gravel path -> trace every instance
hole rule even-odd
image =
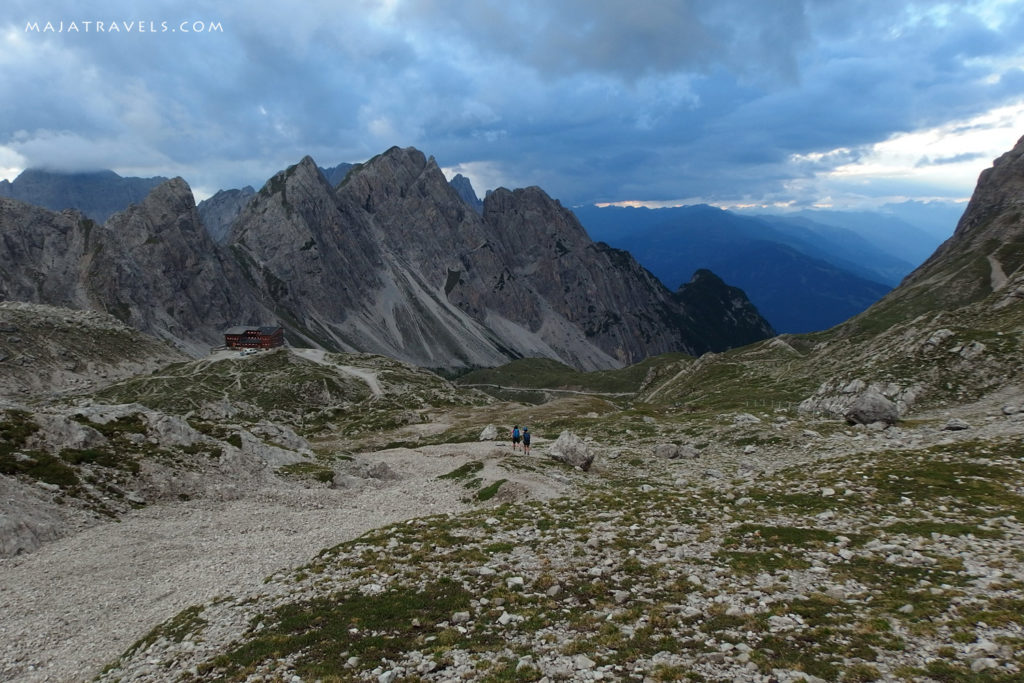
[[[495,448],[490,444],[472,444],[454,448],[438,448],[421,451],[393,450],[364,457],[384,461],[400,479],[380,482],[363,490],[286,488],[257,491],[243,499],[227,502],[202,501],[150,506],[129,515],[118,523],[107,523],[46,545],[33,554],[0,561],[0,643],[0,680],[61,681],[88,680],[155,626],[188,606],[261,584],[264,577],[280,569],[303,564],[322,549],[356,537],[369,530],[401,520],[464,509],[464,490],[435,478],[472,458],[484,457]]]

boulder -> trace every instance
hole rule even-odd
[[[482,430],[479,436],[479,441],[492,441],[498,439],[498,431],[494,424],[489,424]]]
[[[969,423],[959,418],[950,418],[942,429],[949,431],[957,431],[969,429],[970,427]]]
[[[570,431],[564,430],[548,449],[548,456],[555,460],[586,471],[590,468],[593,462],[595,455],[588,444]]]
[[[887,424],[893,424],[898,421],[899,415],[897,405],[876,391],[868,390],[854,400],[844,414],[844,418],[851,424],[861,424],[866,425],[878,422],[883,422]]]

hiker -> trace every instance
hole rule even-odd
[[[531,436],[528,428],[524,427],[522,435],[524,454],[528,455],[530,450],[530,446]]]
[[[511,438],[514,452],[517,448],[521,438],[520,430],[518,425],[515,425],[511,433]]]

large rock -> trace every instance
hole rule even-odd
[[[661,444],[654,447],[653,453],[656,458],[667,459],[696,459],[699,455],[698,450],[691,445],[682,445],[671,443]]]
[[[888,424],[893,424],[899,420],[898,406],[878,392],[869,390],[860,395],[850,406],[844,414],[845,419],[852,424],[870,424],[880,422]]]
[[[10,557],[33,551],[46,542],[63,536],[68,530],[68,523],[61,518],[58,505],[49,501],[53,497],[42,487],[32,487],[24,485],[12,477],[0,476],[0,558]]]
[[[548,456],[555,460],[586,471],[590,468],[594,460],[595,455],[590,446],[570,431],[564,430],[548,449]]]

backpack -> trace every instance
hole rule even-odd
[[[512,433],[513,438],[519,438],[520,434],[519,429],[515,428]]]

